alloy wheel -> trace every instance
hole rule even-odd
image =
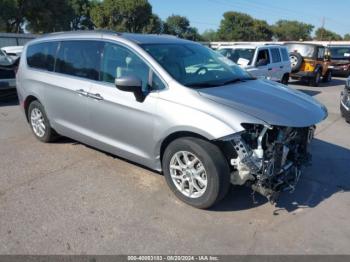
[[[173,182],[178,190],[184,195],[190,198],[199,198],[206,192],[208,180],[206,171],[202,163],[197,156],[190,152],[186,151],[179,151],[173,155],[170,161],[170,174]]]
[[[31,112],[31,125],[34,132],[38,137],[43,137],[45,134],[46,129],[45,120],[42,113],[39,108],[34,108]]]

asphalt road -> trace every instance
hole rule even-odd
[[[0,102],[0,254],[350,254],[350,131],[350,126],[339,115],[339,93],[343,89],[344,79],[340,78],[316,88],[303,86],[299,84],[292,86],[315,97],[326,105],[329,111],[329,118],[319,125],[311,149],[314,164],[306,169],[296,191],[292,194],[283,194],[276,206],[272,206],[262,198],[258,197],[259,204],[253,204],[249,189],[241,187],[232,187],[226,199],[212,210],[198,210],[184,204],[175,198],[166,185],[162,175],[75,142],[64,138],[53,144],[41,144],[33,136],[15,99]]]

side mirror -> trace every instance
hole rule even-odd
[[[145,96],[142,90],[142,82],[138,77],[134,76],[123,76],[125,77],[116,78],[115,80],[115,84],[118,89],[122,91],[134,93],[135,97],[138,102],[143,102],[145,97]]]

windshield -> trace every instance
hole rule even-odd
[[[348,47],[330,47],[331,58],[334,59],[344,59],[349,60],[350,58],[350,46]]]
[[[315,55],[315,46],[311,45],[295,44],[288,44],[286,45],[287,47],[289,52],[298,52],[301,56],[306,57],[313,58]]]
[[[252,61],[254,56],[255,50],[254,48],[244,48],[226,49],[227,48],[218,50],[218,52],[229,59],[237,64],[242,65],[251,65]]]
[[[194,44],[145,44],[141,46],[177,81],[182,84],[189,87],[199,87],[218,86],[241,80],[253,79],[248,73],[235,64],[230,60],[218,53],[202,45],[193,43]]]

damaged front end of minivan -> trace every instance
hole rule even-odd
[[[311,156],[308,152],[308,146],[314,135],[315,126],[299,128],[254,124],[242,124],[245,130],[227,137],[221,138],[219,142],[225,153],[231,166],[231,183],[235,185],[245,185],[250,187],[253,191],[253,199],[255,202],[254,193],[257,192],[266,197],[271,203],[275,203],[281,191],[294,191],[296,185],[301,174],[302,167],[311,161]]]

